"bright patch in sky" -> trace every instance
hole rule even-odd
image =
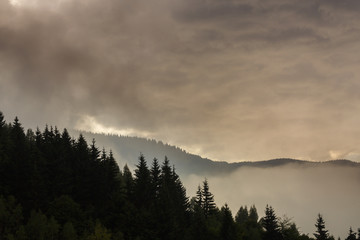
[[[9,0],[10,4],[14,6],[20,6],[21,4],[21,0]]]
[[[150,134],[146,132],[140,132],[133,129],[127,128],[129,129],[118,129],[113,127],[105,126],[97,121],[94,117],[85,115],[86,116],[81,117],[79,121],[75,124],[75,129],[82,131],[86,131],[96,133],[112,134],[116,135],[129,136],[133,136],[148,137]]]

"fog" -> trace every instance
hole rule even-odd
[[[208,179],[211,192],[215,195],[215,201],[219,207],[227,203],[235,216],[240,207],[245,205],[250,206],[255,204],[258,211],[259,217],[263,217],[266,204],[272,205],[278,217],[282,217],[285,215],[293,220],[297,225],[300,231],[311,236],[315,231],[315,224],[318,212],[322,214],[325,220],[326,227],[332,235],[336,238],[340,236],[343,239],[347,236],[350,225],[354,230],[360,227],[360,188],[358,187],[360,182],[360,168],[320,166],[316,167],[296,167],[288,165],[283,167],[265,168],[245,167],[227,176],[201,176],[193,175],[183,180],[184,184],[187,188],[187,194],[194,197],[198,185],[201,184],[205,177]]]

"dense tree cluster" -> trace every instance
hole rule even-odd
[[[227,204],[219,209],[215,203],[214,196],[210,191],[209,182],[205,179],[195,195],[190,201],[184,187],[174,168],[166,157],[161,164],[155,157],[149,167],[144,155],[140,156],[133,174],[126,164],[121,172],[111,152],[96,148],[95,139],[89,145],[81,134],[77,139],[72,139],[66,129],[61,132],[56,128],[46,126],[44,130],[29,130],[25,133],[18,119],[9,124],[4,121],[4,117],[0,111],[0,239],[38,240],[45,239],[55,240],[136,239],[184,239],[209,240],[214,239],[235,240],[302,240],[311,239],[308,235],[300,234],[295,224],[288,219],[281,219],[276,216],[274,209],[270,206],[266,206],[265,217],[259,219],[256,207],[241,206],[234,218]],[[320,214],[316,223],[315,240],[332,240],[325,228],[325,222]],[[350,228],[347,240],[359,240],[360,232],[357,234]]]

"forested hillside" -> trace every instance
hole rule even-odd
[[[136,137],[112,135],[70,130],[70,134],[76,136],[82,134],[88,142],[95,138],[99,146],[112,150],[118,163],[123,164],[128,164],[130,169],[134,167],[137,163],[137,156],[141,153],[147,156],[155,157],[160,159],[165,155],[170,159],[175,166],[180,176],[186,177],[192,174],[202,176],[227,175],[234,172],[240,168],[245,167],[267,168],[276,167],[287,165],[291,165],[304,167],[329,166],[343,166],[360,167],[360,163],[358,163],[346,160],[336,160],[324,162],[317,162],[284,158],[253,162],[236,162],[232,163],[215,161],[193,154],[189,153],[182,149],[153,139],[148,139]]]
[[[211,193],[210,184],[205,178],[200,184],[195,198],[189,199],[179,176],[167,157],[160,160],[154,158],[149,164],[143,155],[138,156],[137,165],[132,173],[126,164],[121,171],[111,151],[107,152],[97,147],[94,139],[90,145],[81,134],[76,140],[71,138],[67,130],[60,131],[55,127],[46,127],[42,132],[38,129],[34,132],[30,130],[25,131],[17,118],[11,123],[6,123],[0,111],[0,239],[27,239],[31,240],[54,239],[150,239],[217,239],[282,240],[311,239],[311,237],[300,233],[295,223],[286,218],[278,218],[272,206],[266,206],[264,217],[259,219],[256,207],[239,206],[239,210],[234,216],[226,204],[219,208],[215,202],[215,196]],[[324,218],[319,214],[314,227],[314,239],[332,239],[326,228]],[[360,230],[357,234],[350,228],[347,240],[360,239]]]

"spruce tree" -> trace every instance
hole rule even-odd
[[[123,169],[123,176],[125,188],[125,192],[128,199],[128,200],[132,200],[133,197],[134,183],[133,177],[131,171],[129,169],[127,164],[126,163]]]
[[[149,205],[149,198],[151,194],[150,173],[145,158],[143,154],[141,154],[139,158],[139,161],[137,166],[136,164],[135,175],[134,185],[135,205],[138,207],[148,207]]]
[[[205,179],[203,183],[202,193],[203,197],[203,209],[205,217],[206,218],[210,215],[215,212],[216,207],[213,194],[209,191],[209,187],[207,179]]]
[[[93,137],[92,143],[90,148],[90,152],[91,160],[94,161],[100,161],[100,152],[98,148],[97,148],[95,144],[96,142],[94,138]]]
[[[255,206],[256,205],[254,205],[250,207],[249,214],[249,221],[257,223],[258,219],[258,215],[257,210]]]
[[[234,222],[231,211],[226,203],[221,209],[221,225],[220,234],[222,239],[225,240],[235,240],[236,238],[236,234]]]
[[[281,238],[280,228],[279,226],[278,219],[272,207],[268,205],[267,204],[265,211],[265,216],[262,220],[262,224],[265,230],[264,235],[264,240],[280,240]]]
[[[200,186],[201,185],[198,185],[198,189],[196,193],[195,203],[197,208],[202,209],[203,207],[203,199],[202,190]]]
[[[154,157],[152,164],[152,166],[150,172],[151,180],[151,184],[153,196],[152,195],[153,201],[154,201],[158,200],[160,187],[161,183],[161,171],[160,166],[157,159],[155,158]]]
[[[235,221],[240,224],[244,224],[247,220],[248,222],[249,215],[248,211],[247,206],[243,207],[244,206],[241,206],[235,217]]]
[[[316,229],[316,233],[315,231],[314,235],[316,239],[317,240],[327,240],[329,239],[329,235],[327,230],[325,230],[325,222],[321,214],[318,214],[318,217],[315,225]]]
[[[356,235],[356,234],[352,229],[350,226],[348,237],[347,235],[347,238],[344,240],[357,240]]]
[[[4,116],[2,112],[0,110],[0,129],[4,127],[5,123]]]

